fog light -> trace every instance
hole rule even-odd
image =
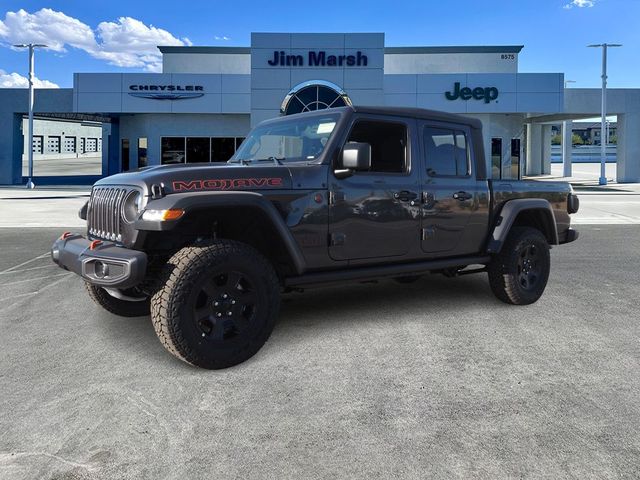
[[[103,262],[99,261],[96,261],[94,267],[95,276],[98,278],[104,278],[108,276],[109,272],[109,270],[108,265]]]

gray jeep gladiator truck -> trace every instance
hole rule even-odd
[[[343,107],[276,118],[254,127],[228,164],[188,164],[148,167],[98,180],[79,216],[88,222],[85,235],[66,232],[54,244],[51,252],[54,263],[83,277],[90,297],[104,309],[121,316],[150,315],[159,339],[169,352],[187,363],[210,369],[229,367],[252,357],[271,334],[278,314],[281,292],[337,283],[367,281],[388,276],[407,283],[430,271],[450,275],[486,272],[493,292],[503,302],[522,305],[537,301],[545,289],[550,269],[550,246],[572,242],[579,236],[570,226],[570,215],[578,210],[579,202],[568,183],[488,179],[480,121],[429,110],[401,108]]]

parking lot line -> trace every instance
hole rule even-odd
[[[0,298],[0,304],[12,300],[23,297],[36,295],[55,286],[67,278],[69,278],[73,275],[70,273],[68,274],[63,274],[64,276],[53,282],[45,286],[40,289],[33,292],[28,292],[26,293],[13,295],[9,297]],[[1,308],[0,309],[0,313],[14,306],[19,302],[14,302]]]
[[[43,269],[52,268],[56,266],[53,264],[49,264],[43,266],[33,267],[17,270],[12,270],[4,271],[0,272],[0,275],[4,275],[8,274],[19,273],[36,270]]]
[[[51,278],[54,278],[62,276],[68,275],[72,272],[65,272],[57,274],[46,276],[37,277],[28,279],[4,283],[0,283],[0,287],[4,286],[8,286],[39,280],[43,280]],[[7,272],[10,273],[15,273],[13,272]],[[16,272],[17,273],[20,271]]]
[[[28,264],[39,259],[44,258],[50,255],[48,252],[40,255],[31,259],[14,266],[7,269],[3,270],[0,274],[8,273],[11,272],[20,267]]]

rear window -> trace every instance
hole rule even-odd
[[[426,127],[424,131],[424,143],[426,158],[427,172],[429,176],[457,176],[464,177],[470,174],[469,164],[468,145],[467,139],[465,133],[459,130],[431,127]]]

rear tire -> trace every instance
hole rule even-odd
[[[550,257],[549,246],[546,238],[539,230],[528,227],[513,227],[510,232],[502,249],[493,259],[488,266],[489,283],[495,296],[503,302],[518,305],[526,305],[536,302],[544,292],[550,272]]]
[[[151,299],[151,314],[155,330],[163,346],[176,357],[193,365],[209,369],[226,368],[240,363],[252,357],[267,341],[274,327],[280,304],[280,284],[271,263],[253,248],[245,244],[228,240],[219,240],[209,244],[186,247],[174,254],[165,267],[161,277],[163,285]]]
[[[98,305],[113,314],[124,317],[135,317],[146,316],[150,314],[150,297],[145,297],[135,301],[124,300],[116,297],[103,288],[89,283],[85,283],[86,289],[91,299]],[[132,297],[136,294],[124,290],[123,295]]]

